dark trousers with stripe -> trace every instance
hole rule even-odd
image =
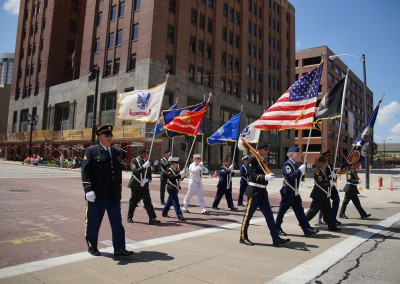
[[[169,196],[167,201],[162,212],[163,215],[167,215],[170,209],[171,205],[173,206],[177,216],[182,218],[183,214],[181,210],[178,196],[178,190],[174,188],[167,188],[167,189]]]
[[[344,198],[340,214],[342,214],[344,215],[348,204],[349,204],[350,201],[352,201],[360,215],[362,217],[366,216],[367,214],[361,205],[360,200],[357,194],[350,194],[346,193]]]
[[[313,199],[309,209],[306,214],[307,220],[309,221],[313,218],[314,218],[318,211],[322,212],[323,215],[328,225],[328,229],[331,229],[336,227],[336,226],[333,219],[331,218],[332,214],[331,210],[331,206],[329,198],[325,198],[321,199]]]
[[[241,181],[240,185],[240,189],[238,199],[238,205],[243,203],[244,192],[245,192],[248,185],[249,184],[245,181]]]
[[[338,191],[336,188],[337,187],[332,187],[331,190],[331,194],[330,199],[332,200],[331,215],[331,219],[335,222],[337,218],[337,214],[339,209],[340,199]],[[323,217],[322,216],[322,211],[320,211],[319,218]]]
[[[285,213],[286,213],[291,206],[293,210],[301,228],[305,231],[307,229],[311,227],[305,215],[301,197],[298,194],[297,197],[292,189],[286,189],[286,191],[284,194],[281,189],[281,200],[278,213],[276,219],[276,229],[282,229],[281,227]]]
[[[125,249],[125,232],[124,228],[122,224],[121,209],[121,204],[120,200],[101,200],[98,199],[93,202],[87,202],[86,223],[85,236],[88,246],[97,249],[99,230],[106,210],[108,216],[111,227],[112,233],[112,240],[114,249]]]
[[[261,196],[249,197],[248,199],[246,211],[242,222],[240,239],[248,239],[248,229],[250,221],[254,213],[258,207],[264,216],[272,238],[274,240],[278,239],[279,237],[277,230],[276,230],[274,218],[268,198],[268,196],[260,195]]]
[[[136,208],[138,203],[143,199],[144,206],[150,220],[151,219],[156,218],[156,216],[152,202],[148,186],[144,187],[140,187],[133,189],[131,187],[131,197],[129,201],[128,218],[133,218],[134,212]]]
[[[223,196],[225,195],[227,202],[228,208],[230,208],[234,207],[233,203],[232,194],[232,188],[227,189],[222,187],[218,187],[217,190],[217,191],[212,207],[218,207],[219,204]]]

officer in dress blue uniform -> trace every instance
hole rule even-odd
[[[168,159],[169,159],[171,154],[169,149],[168,151],[165,151],[164,155],[161,159],[160,164],[161,164],[160,181],[160,199],[161,205],[164,205],[165,203],[165,190],[167,183],[168,178],[167,173],[168,167],[169,169],[169,164]]]
[[[335,174],[333,165],[331,164],[332,154],[330,150],[324,152],[321,154],[327,158],[328,164],[325,170],[325,172],[329,181],[331,190],[331,194],[330,198],[332,201],[332,211],[331,218],[336,225],[340,225],[342,223],[337,220],[337,215],[339,207],[340,201],[340,199],[338,191],[334,183],[336,180],[336,174]],[[321,216],[322,218],[322,211],[320,211],[319,218],[319,223],[322,223]]]
[[[149,169],[150,163],[148,160],[149,156],[149,151],[143,147],[138,148],[138,157],[132,159],[131,163],[131,167],[132,175],[128,185],[131,189],[131,197],[129,201],[129,206],[127,220],[128,223],[133,223],[133,215],[138,203],[143,199],[143,202],[149,218],[149,225],[156,225],[160,223],[160,221],[156,219],[156,215],[152,203],[149,188],[149,183],[152,179],[151,170]]]
[[[292,207],[300,226],[304,232],[305,236],[310,236],[315,234],[319,231],[312,228],[306,218],[302,204],[302,200],[298,191],[298,188],[300,184],[301,177],[305,172],[305,164],[302,164],[299,168],[295,163],[300,161],[300,157],[299,148],[295,146],[291,146],[288,150],[287,154],[289,158],[283,165],[283,186],[280,191],[281,195],[281,200],[278,213],[276,219],[276,228],[280,235],[286,236],[287,234],[283,231],[281,226],[283,222],[284,215],[290,207]]]
[[[223,160],[223,164],[220,168],[219,171],[219,180],[217,186],[217,192],[214,201],[212,205],[213,209],[219,210],[218,206],[220,202],[222,197],[225,195],[227,202],[228,207],[232,211],[237,211],[237,207],[234,207],[232,196],[232,176],[234,175],[233,168],[233,164],[229,166],[229,162],[227,158]]]
[[[250,166],[249,183],[245,193],[248,198],[246,210],[242,223],[239,242],[246,245],[255,245],[248,239],[248,228],[252,217],[257,208],[260,209],[265,218],[275,247],[290,241],[290,239],[284,239],[280,238],[275,226],[275,222],[269,201],[268,194],[266,188],[268,182],[274,180],[274,173],[266,174],[260,160],[266,160],[269,150],[269,143],[259,143],[258,148],[259,157],[252,156],[250,159]]]
[[[106,125],[99,128],[96,132],[100,144],[88,147],[85,152],[81,171],[82,181],[87,202],[85,236],[88,247],[88,252],[92,255],[97,256],[101,255],[98,249],[98,237],[100,228],[105,211],[107,211],[108,218],[111,226],[114,251],[114,256],[128,256],[134,253],[126,250],[125,241],[125,231],[122,224],[121,209],[122,175],[123,166],[121,162],[119,151],[112,147],[112,136],[113,125]]]
[[[184,176],[185,170],[179,171],[179,157],[170,157],[168,160],[170,165],[166,172],[168,178],[167,183],[167,189],[169,196],[167,201],[162,212],[162,216],[166,218],[170,218],[170,216],[168,215],[171,205],[173,205],[178,218],[181,221],[185,221],[179,202],[178,193],[181,188],[180,183]]]
[[[250,169],[248,165],[249,161],[249,157],[250,156],[246,155],[242,158],[243,163],[240,168],[240,173],[241,177],[240,182],[240,188],[238,200],[238,206],[244,206],[243,203],[243,196],[248,184],[249,173]]]
[[[343,202],[339,217],[344,219],[348,219],[348,218],[345,214],[346,208],[351,200],[359,213],[361,217],[361,219],[366,219],[371,216],[371,214],[367,214],[365,210],[362,208],[361,203],[358,197],[359,192],[357,188],[357,185],[361,183],[361,181],[358,177],[356,170],[357,165],[359,164],[354,164],[351,169],[352,170],[348,171],[346,176],[347,178],[347,182],[343,190],[345,192],[345,196]]]
[[[331,190],[331,181],[326,174],[326,170],[328,166],[327,160],[325,156],[321,155],[317,160],[317,168],[314,173],[314,186],[310,196],[312,198],[312,202],[309,209],[306,214],[307,220],[309,221],[320,211],[321,211],[328,225],[328,231],[339,231],[340,229],[336,225],[332,217],[331,206],[330,202]]]

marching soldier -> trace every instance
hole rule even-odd
[[[290,158],[283,164],[283,185],[280,191],[281,195],[281,200],[278,213],[276,219],[276,228],[280,235],[286,236],[287,234],[283,231],[281,226],[283,222],[284,215],[291,206],[303,231],[305,236],[310,236],[318,233],[318,230],[313,229],[309,224],[305,215],[304,210],[302,204],[302,200],[298,191],[298,189],[302,175],[304,175],[306,166],[303,164],[299,167],[295,164],[300,161],[300,157],[299,148],[295,146],[291,146],[288,150],[287,156]]]
[[[120,152],[111,146],[112,142],[112,136],[113,125],[106,125],[99,128],[96,132],[99,141],[98,145],[91,146],[86,149],[82,165],[82,181],[87,202],[85,236],[88,247],[88,252],[94,256],[100,256],[101,254],[97,247],[99,231],[105,211],[107,211],[111,227],[114,252],[114,256],[128,256],[134,253],[126,250],[125,237],[125,231],[122,224],[121,209],[122,175],[122,170],[123,166],[120,159]]]
[[[169,166],[168,160],[171,155],[170,150],[166,150],[168,151],[165,151],[164,155],[161,159],[160,165],[161,163],[160,182],[160,197],[161,205],[164,205],[165,203],[165,190],[167,183],[168,178],[167,174],[167,170]]]
[[[361,184],[361,180],[358,177],[357,173],[355,169],[358,165],[359,164],[354,164],[350,170],[347,174],[347,182],[343,190],[345,193],[345,195],[341,209],[339,217],[344,219],[348,219],[348,218],[345,214],[346,209],[348,204],[349,204],[350,200],[352,201],[359,213],[361,217],[361,219],[366,219],[371,216],[371,214],[367,214],[363,208],[362,207],[358,196],[359,192],[357,188],[357,184]]]
[[[138,149],[138,157],[132,159],[131,164],[132,175],[128,185],[131,189],[131,197],[129,201],[129,206],[127,218],[127,223],[133,223],[133,215],[138,203],[143,199],[143,202],[146,210],[149,217],[149,224],[153,225],[157,225],[160,221],[156,219],[156,215],[152,203],[149,188],[149,183],[152,179],[151,170],[149,169],[150,163],[148,160],[149,156],[149,151],[142,147]],[[146,171],[148,172],[144,177]]]
[[[336,225],[332,217],[331,207],[330,203],[331,189],[331,180],[327,177],[326,171],[328,164],[326,157],[321,155],[317,161],[318,167],[315,171],[314,176],[314,186],[310,196],[313,199],[309,209],[306,214],[307,220],[309,221],[321,210],[325,220],[327,221],[329,231],[339,231],[340,229]]]
[[[243,163],[240,168],[240,173],[241,177],[240,182],[240,188],[238,200],[238,206],[244,206],[243,203],[243,196],[246,189],[248,185],[249,171],[250,169],[248,165],[249,161],[249,157],[250,156],[246,155],[242,158]]]
[[[206,169],[201,161],[201,154],[193,154],[193,161],[189,167],[189,179],[188,190],[186,195],[184,199],[184,202],[182,210],[185,213],[190,213],[188,209],[189,204],[192,197],[195,193],[197,193],[199,205],[201,209],[201,214],[205,215],[209,215],[209,211],[205,209],[205,205],[204,194],[202,179],[202,174],[206,172]]]
[[[248,228],[252,217],[257,208],[260,209],[265,218],[275,247],[290,241],[290,239],[284,239],[280,238],[275,226],[275,222],[269,201],[268,194],[266,187],[269,181],[274,180],[274,174],[266,174],[266,173],[261,163],[267,157],[269,150],[269,144],[265,143],[259,143],[258,150],[259,157],[252,156],[250,160],[250,166],[249,183],[244,195],[248,196],[247,206],[242,223],[239,242],[243,244],[251,246],[255,244],[248,239]]]
[[[328,178],[331,187],[331,194],[330,198],[332,201],[332,207],[331,213],[332,211],[331,217],[333,221],[336,225],[340,225],[342,223],[337,220],[337,215],[339,207],[340,201],[340,199],[338,191],[334,183],[336,179],[336,175],[334,171],[334,168],[331,163],[332,161],[332,155],[331,151],[327,151],[321,154],[325,156],[328,162],[325,172]],[[319,215],[319,220],[321,219],[322,213],[321,211]],[[321,223],[323,222],[318,222]]]
[[[223,165],[220,167],[219,172],[219,180],[217,186],[217,190],[216,195],[214,201],[212,205],[213,209],[219,210],[218,206],[220,202],[222,197],[225,195],[227,202],[228,207],[232,211],[236,211],[239,209],[235,207],[234,206],[232,196],[232,176],[234,175],[233,168],[233,164],[229,166],[229,162],[227,158],[223,160]]]
[[[186,221],[180,208],[178,193],[181,188],[180,185],[180,181],[184,178],[185,171],[183,170],[179,172],[179,157],[170,157],[169,160],[170,166],[167,170],[167,178],[168,176],[167,185],[167,189],[169,196],[167,201],[162,212],[162,217],[169,218],[168,212],[170,209],[171,205],[173,205],[178,218],[181,221]]]

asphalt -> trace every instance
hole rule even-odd
[[[239,243],[240,221],[208,228],[198,228],[187,232],[135,242],[127,242],[127,248],[136,253],[130,258],[114,258],[112,247],[101,249],[102,257],[91,257],[86,251],[54,258],[16,265],[0,269],[0,283],[180,283],[304,283],[310,281],[344,257],[354,249],[382,230],[391,226],[400,220],[400,202],[399,191],[400,187],[399,170],[373,172],[370,176],[371,189],[361,191],[360,198],[364,209],[373,215],[368,220],[361,220],[354,206],[350,203],[346,213],[351,219],[343,220],[343,229],[339,232],[328,232],[324,226],[318,227],[321,231],[315,238],[304,238],[293,213],[290,209],[284,219],[283,227],[292,242],[277,248],[272,246],[272,241],[264,219],[259,215],[253,219],[249,229],[249,237],[256,246],[246,246]],[[301,195],[305,205],[311,201],[309,196],[313,181],[309,178],[302,184]],[[271,197],[279,197],[279,190],[283,180],[279,176],[267,187]],[[346,181],[343,175],[339,181],[338,189],[342,189]],[[383,176],[383,188],[378,189],[378,176]],[[217,179],[211,178],[204,181],[208,185],[216,184]],[[234,191],[237,191],[239,179],[234,178]],[[310,222],[312,226],[318,226],[315,218]],[[207,197],[206,204],[211,204],[212,197]],[[125,172],[123,177],[128,179],[131,173]],[[360,178],[364,180],[364,174],[360,173]],[[340,192],[341,201],[345,193]]]

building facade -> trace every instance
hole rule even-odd
[[[12,76],[14,61],[14,53],[0,53],[0,84],[11,84]]]
[[[371,116],[374,107],[373,100],[373,94],[371,90],[367,88],[367,96],[365,101],[363,88],[364,84],[350,69],[349,72],[342,124],[342,128],[340,134],[337,161],[337,167],[345,156],[346,158],[352,147],[352,144],[362,130],[366,123],[364,112],[365,103],[366,104],[367,114],[367,120]],[[296,79],[315,68],[321,61],[321,55],[324,54],[323,58],[324,64],[323,70],[321,78],[320,89],[317,104],[318,105],[327,92],[342,78],[346,76],[348,68],[339,57],[331,61],[328,56],[335,55],[326,45],[319,47],[301,50],[296,52]],[[322,152],[329,150],[333,153],[335,153],[339,130],[340,119],[331,119],[322,121],[322,131],[314,128],[311,132],[311,134],[307,157],[307,164],[311,165],[315,165],[318,157]],[[296,144],[300,147],[301,152],[305,152],[309,136],[309,130],[300,130],[295,132],[295,137]]]
[[[35,129],[44,133],[53,132],[53,140],[69,139],[72,143],[85,144],[92,125],[96,83],[93,67],[100,69],[98,90],[97,121],[99,125],[109,123],[115,125],[116,143],[128,145],[133,142],[150,143],[146,136],[152,125],[117,119],[118,97],[121,93],[137,89],[148,89],[164,81],[169,73],[167,89],[164,97],[163,110],[177,102],[179,107],[200,102],[212,92],[211,102],[205,118],[205,137],[210,135],[243,108],[241,128],[259,118],[265,109],[272,105],[293,82],[295,78],[294,8],[288,1],[256,0],[228,0],[224,1],[208,0],[112,0],[64,1],[78,4],[74,14],[71,7],[65,7],[64,17],[68,18],[64,24],[56,24],[55,12],[59,1],[45,1],[47,7],[36,15],[46,19],[47,26],[64,26],[63,33],[43,32],[43,46],[59,37],[64,38],[64,53],[59,55],[56,47],[50,45],[45,54],[36,52],[33,57],[41,60],[41,71],[37,74],[34,63],[33,75],[26,69],[32,69],[32,64],[21,65],[20,59],[17,68],[22,74],[14,72],[8,132],[14,138],[27,129],[21,127],[26,113],[37,113],[40,119]],[[263,132],[262,139],[271,143],[270,165],[279,167],[285,158],[285,150],[294,143],[294,131],[280,132]],[[23,39],[24,30],[33,25],[34,5],[42,1],[21,1],[16,54],[20,54],[22,49],[26,51],[33,43],[41,44],[30,37]],[[225,157],[232,158],[233,146],[204,146],[204,160],[214,167]],[[174,141],[174,153],[184,158],[188,153],[191,140],[179,138]],[[74,57],[75,66],[74,81],[68,68],[72,54],[68,42],[73,36],[77,39]],[[171,146],[167,138],[161,138],[157,154]],[[39,91],[30,96],[30,83],[38,81]],[[69,25],[74,18],[77,35],[72,35]],[[196,152],[200,152],[201,137],[194,147]],[[48,60],[54,56],[62,57],[59,63]],[[54,132],[62,132],[62,137],[54,138]],[[25,54],[22,59],[31,59],[32,55]],[[239,152],[236,156],[238,162],[240,157]]]

